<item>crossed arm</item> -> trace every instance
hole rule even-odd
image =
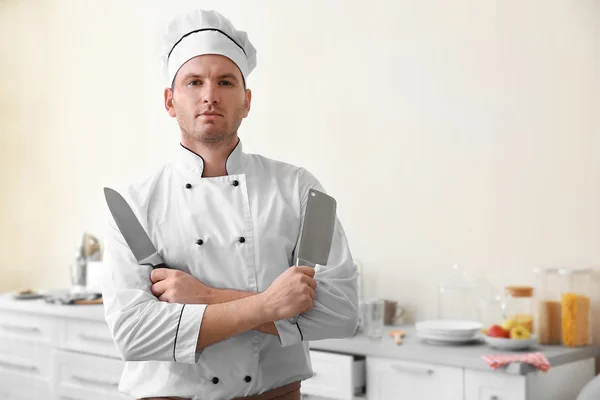
[[[183,271],[160,268],[152,271],[150,278],[152,282],[151,291],[161,301],[170,303],[191,304],[206,304],[197,344],[196,351],[200,351],[213,344],[249,330],[255,330],[268,334],[279,336],[274,321],[289,318],[312,309],[317,282],[313,279],[315,271],[310,267],[292,267],[277,278],[265,292],[261,293],[246,292],[228,289],[219,289],[211,287]]]

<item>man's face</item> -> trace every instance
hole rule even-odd
[[[170,116],[176,118],[184,136],[191,140],[199,141],[206,144],[217,143],[237,132],[243,118],[247,116],[250,110],[251,94],[250,89],[245,89],[241,72],[236,65],[229,58],[219,55],[201,55],[186,62],[177,73],[174,83],[174,91],[169,88],[165,89],[165,106]]]

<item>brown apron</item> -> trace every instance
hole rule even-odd
[[[240,398],[232,399],[235,400],[301,400],[300,387],[301,385],[300,380],[287,385],[273,389],[267,392],[258,395],[254,395]],[[149,398],[137,399],[139,400],[191,400],[187,398],[175,397],[153,397]]]

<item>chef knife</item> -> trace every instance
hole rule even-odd
[[[139,265],[149,265],[153,268],[165,268],[167,267],[144,229],[127,202],[118,192],[105,186],[104,190],[105,198],[111,213],[114,218],[116,223],[124,238],[134,255]]]
[[[328,261],[332,240],[336,217],[336,200],[332,197],[320,191],[311,188],[309,191],[306,209],[296,262],[296,266],[310,266],[314,268],[317,264],[322,265],[326,265]],[[294,324],[297,322],[298,316],[287,320]]]

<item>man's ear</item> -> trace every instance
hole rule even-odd
[[[164,102],[165,108],[168,113],[171,117],[175,117],[177,115],[176,114],[174,106],[174,94],[172,89],[170,88],[165,88],[164,93]]]
[[[250,111],[251,107],[252,93],[250,89],[246,89],[245,97],[245,110],[244,117],[245,119],[248,115]]]

